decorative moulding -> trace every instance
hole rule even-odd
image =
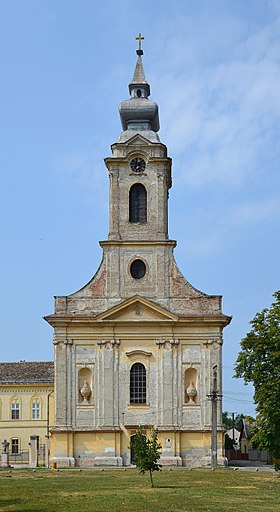
[[[116,339],[100,339],[98,340],[97,341],[97,345],[101,347],[100,348],[103,346],[107,347],[111,345],[113,347],[115,345],[120,345],[120,340]]]
[[[173,346],[177,347],[179,344],[179,340],[177,339],[159,339],[161,340],[156,340],[156,345],[158,345],[159,349],[162,345],[165,349],[166,348],[169,346]]]
[[[152,353],[144,350],[138,349],[134,350],[133,350],[125,352],[125,354],[129,357],[135,355],[142,355],[148,357],[152,356]]]

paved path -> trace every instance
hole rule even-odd
[[[240,470],[250,470],[250,471],[254,470],[270,472],[275,472],[274,466],[261,461],[246,461],[238,460],[236,461],[230,461],[229,463],[229,467],[232,468],[237,468]]]

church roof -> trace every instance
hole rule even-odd
[[[137,60],[137,61],[133,77],[131,83],[132,84],[147,84],[146,78],[141,57],[139,56]]]
[[[146,138],[155,142],[159,142],[159,137],[155,134],[160,130],[159,120],[158,105],[153,101],[149,99],[150,93],[150,86],[146,79],[142,59],[143,51],[141,48],[141,41],[139,44],[139,48],[136,52],[138,56],[132,80],[129,85],[130,98],[122,102],[119,107],[119,111],[123,132],[132,132],[134,134],[138,132],[144,132]],[[125,133],[124,137],[119,138],[117,142],[125,142],[128,140],[127,133]],[[140,33],[136,39],[142,38]]]
[[[31,362],[22,361],[18,362],[0,362],[0,385],[23,384],[54,384],[54,363],[51,361],[39,361]]]

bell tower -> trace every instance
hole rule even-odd
[[[110,178],[110,228],[108,240],[100,243],[110,262],[110,301],[116,296],[126,298],[134,294],[153,297],[164,300],[169,296],[168,266],[176,243],[168,238],[168,192],[171,185],[171,172],[172,160],[167,155],[167,147],[161,143],[158,135],[159,127],[158,105],[150,99],[150,86],[146,79],[143,67],[141,41],[143,37],[139,34],[138,38],[137,60],[133,77],[129,85],[130,98],[122,102],[119,107],[120,118],[123,130],[115,143],[111,146],[112,156],[104,159]]]
[[[138,57],[133,77],[129,85],[130,99],[123,101],[119,107],[120,118],[123,130],[116,143],[112,144],[112,157],[106,158],[105,163],[110,174],[110,225],[109,240],[122,241],[163,241],[168,240],[168,191],[171,186],[171,159],[167,155],[167,147],[161,143],[158,135],[159,127],[159,117],[157,104],[149,99],[150,93],[150,87],[146,79],[142,61],[141,34],[138,35],[139,47],[136,52]]]

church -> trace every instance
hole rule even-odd
[[[159,116],[158,105],[150,99],[150,86],[146,79],[142,59],[141,37],[139,33],[136,66],[129,88],[130,97],[121,103],[119,109],[122,131],[111,147],[112,154],[104,159],[110,180],[110,226],[107,240],[99,242],[104,252],[101,264],[92,279],[78,291],[69,296],[56,296],[54,313],[44,318],[54,328],[55,374],[55,417],[52,432],[51,460],[59,467],[128,466],[133,463],[133,440],[137,427],[141,424],[149,436],[149,426],[153,425],[157,430],[162,449],[161,464],[171,466],[198,466],[209,465],[211,461],[211,402],[208,398],[213,389],[213,368],[216,368],[218,393],[222,392],[222,359],[223,329],[232,319],[222,313],[222,296],[208,295],[194,288],[181,273],[174,259],[175,240],[168,238],[168,197],[172,182],[172,161],[165,146],[159,139]],[[221,401],[217,401],[217,451],[218,463],[223,463],[223,427],[221,421]]]

